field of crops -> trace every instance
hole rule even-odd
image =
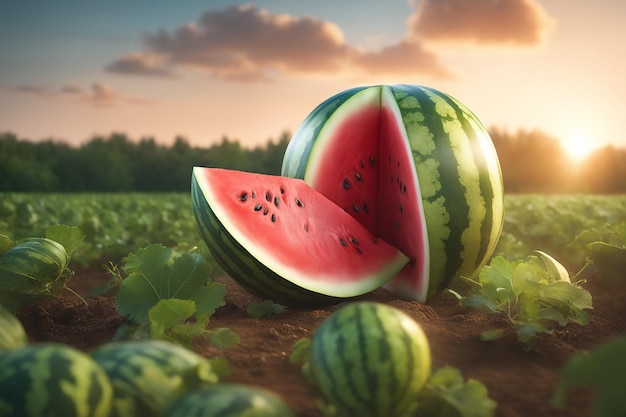
[[[549,404],[567,360],[577,353],[594,347],[625,331],[624,271],[626,267],[626,196],[568,195],[506,195],[504,229],[496,251],[493,269],[515,271],[519,267],[534,272],[537,250],[547,253],[567,268],[577,291],[590,290],[589,301],[573,291],[564,296],[570,304],[562,309],[547,309],[535,313],[555,320],[555,327],[537,327],[528,311],[512,313],[510,307],[504,314],[489,310],[494,300],[487,299],[487,292],[466,293],[473,284],[455,286],[457,298],[447,292],[428,306],[394,299],[382,289],[364,298],[387,303],[408,313],[422,324],[433,348],[434,366],[455,366],[467,377],[482,381],[497,404],[497,416],[528,415],[585,416],[592,400],[587,394],[571,399],[563,411],[558,411]],[[87,298],[93,285],[123,279],[160,256],[179,256],[182,264],[199,254],[203,260],[202,271],[211,271],[212,280],[224,284],[221,301],[215,302],[217,291],[207,295],[212,301],[196,307],[215,314],[210,319],[187,322],[184,330],[161,329],[160,335],[189,346],[206,357],[222,356],[231,364],[233,381],[265,386],[282,395],[300,416],[319,416],[315,403],[318,394],[309,386],[297,367],[289,362],[289,355],[295,342],[307,336],[332,312],[332,307],[308,310],[284,309],[255,298],[227,278],[215,264],[198,233],[188,193],[136,193],[130,194],[0,194],[0,234],[13,241],[35,236],[45,236],[51,225],[77,226],[85,239],[72,254],[70,268],[76,272],[68,286]],[[63,292],[63,302],[53,301],[36,310],[28,309],[20,313],[31,341],[53,340],[66,342],[88,351],[116,334],[140,312],[122,296],[115,299],[108,295],[88,299],[89,307],[80,304],[70,292]],[[485,288],[492,274],[472,277]],[[141,327],[126,326],[125,331],[141,338]],[[189,334],[206,337],[201,342],[185,339]],[[200,272],[198,262],[188,272],[189,277]],[[160,248],[149,244],[158,244],[174,249],[173,255]],[[593,309],[588,308],[591,298],[593,294]]]

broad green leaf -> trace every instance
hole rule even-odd
[[[268,318],[273,316],[279,314],[285,310],[285,306],[277,304],[270,300],[264,300],[263,302],[254,304],[249,304],[247,307],[247,313],[250,317],[255,318]]]
[[[311,344],[311,339],[307,337],[303,337],[296,341],[292,346],[292,350],[289,357],[289,360],[292,365],[300,366],[305,363],[309,361],[310,348]]]
[[[0,304],[0,353],[19,348],[27,344],[27,337],[24,329],[20,321],[8,310]]]
[[[165,334],[167,329],[170,328],[176,324],[184,322],[194,314],[196,308],[194,300],[173,299],[162,299],[153,307],[149,311],[148,315],[150,323],[150,331],[151,337],[159,339],[166,338]]]
[[[196,311],[197,315],[210,316],[214,313],[216,309],[224,305],[225,305],[225,298],[226,288],[224,284],[213,282],[208,282],[208,283],[197,288],[194,295],[192,297],[196,304]]]
[[[594,390],[594,395],[591,407],[591,417],[622,417],[626,415],[626,401],[624,401],[624,387],[626,387],[626,336],[622,335],[594,348],[590,352],[578,354],[569,360],[562,372],[560,383],[551,401],[553,406],[560,408],[565,405],[569,390],[576,388],[590,388]]]
[[[117,295],[118,307],[119,314],[136,322],[140,322],[148,318],[148,310],[154,306],[159,300],[172,298],[191,299],[210,278],[209,273],[209,268],[199,254],[183,254],[176,257],[172,260],[173,250],[159,245],[149,245],[130,256],[124,268],[129,274],[122,284]]]
[[[219,328],[215,329],[205,331],[202,336],[207,338],[215,348],[222,349],[228,348],[234,346],[240,342],[240,339],[238,335],[230,329],[226,328]]]
[[[61,244],[65,249],[69,257],[80,247],[84,244],[84,239],[85,237],[79,227],[75,226],[61,225],[48,226],[45,233],[45,237]]]
[[[497,403],[489,397],[487,388],[479,381],[472,379],[465,381],[461,373],[457,368],[446,366],[439,369],[433,374],[420,394],[417,413],[424,416],[451,417],[490,417],[494,415]]]

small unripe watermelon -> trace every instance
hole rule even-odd
[[[294,413],[284,402],[281,398],[272,392],[264,389],[235,384],[219,384],[194,391],[182,397],[172,405],[166,413],[164,417],[239,417],[243,416],[266,417],[295,417]]]
[[[380,303],[364,302],[354,302],[340,309],[323,322],[315,331],[311,341],[310,368],[312,379],[331,409],[339,416],[380,417],[411,417],[415,410],[417,396],[430,376],[431,360],[429,343],[423,331],[416,321],[400,310]]]
[[[114,393],[112,417],[160,415],[174,400],[190,391],[205,385],[218,382],[218,377],[207,359],[179,345],[159,340],[138,340],[140,341],[114,342],[103,345],[92,352],[92,356],[107,374],[113,386]]]
[[[112,387],[105,373],[89,355],[66,345],[54,343],[42,343],[23,347],[0,354],[0,417],[108,417],[111,409]]]

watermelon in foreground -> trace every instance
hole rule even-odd
[[[496,152],[488,133],[474,114],[451,96],[431,88],[409,85],[359,87],[344,91],[321,103],[303,122],[288,145],[283,162],[282,175],[301,178],[347,211],[375,235],[385,240],[408,256],[411,262],[385,287],[398,296],[425,302],[433,298],[459,276],[470,276],[491,257],[503,226],[503,182]]]
[[[406,256],[382,240],[375,237],[350,215],[301,180],[275,176],[220,169],[194,167],[192,179],[192,205],[201,235],[218,264],[238,283],[256,295],[286,305],[312,305],[337,302],[339,298],[358,296],[381,286],[405,266],[408,260]]]
[[[418,394],[429,379],[431,367],[430,346],[425,334],[417,322],[400,310],[380,303],[364,302],[353,302],[335,312],[316,329],[311,340],[310,355],[310,369],[313,381],[336,416],[383,417],[409,417],[414,415]]]
[[[19,348],[0,354],[0,416],[5,417],[57,416],[70,417],[109,417],[111,409],[112,395],[112,386],[105,372],[85,353],[66,345],[55,343],[40,343]]]

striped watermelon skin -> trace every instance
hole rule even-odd
[[[112,387],[105,373],[87,354],[65,345],[53,343],[41,343],[24,347],[0,354],[0,417],[109,417],[111,408]]]
[[[229,234],[206,202],[198,183],[194,175],[191,189],[193,210],[198,226],[200,234],[216,262],[232,277],[236,277],[237,282],[258,297],[271,300],[288,305],[294,305],[310,306],[336,303],[343,299],[328,296],[306,290],[284,279],[259,262]]]
[[[97,348],[91,354],[93,358],[107,374],[113,388],[113,401],[112,417],[160,415],[177,398],[194,389],[218,382],[218,378],[211,368],[210,362],[198,354],[173,343],[157,340],[140,340],[134,341],[108,343]]]
[[[429,343],[421,327],[409,316],[397,309],[383,304],[370,302],[353,302],[343,307],[326,319],[315,331],[311,340],[310,357],[310,368],[313,380],[328,404],[341,416],[384,417],[410,417],[415,410],[417,395],[425,384],[430,374],[431,362]]]
[[[218,384],[213,386],[193,391],[182,397],[171,406],[164,415],[164,417],[242,417],[246,416],[263,417],[296,417],[288,405],[278,396],[272,392],[264,389],[236,384]]]
[[[345,165],[346,155],[340,151],[334,156],[332,149],[340,143],[345,149],[345,143],[364,139],[347,134],[328,141],[328,131],[342,126],[336,119],[341,116],[347,121],[373,104],[372,95],[378,94],[381,118],[387,114],[390,120],[395,118],[402,144],[395,145],[408,159],[413,168],[412,178],[404,178],[404,184],[415,184],[415,226],[405,229],[412,234],[408,239],[423,240],[422,244],[408,245],[389,237],[390,232],[379,226],[396,213],[381,209],[377,214],[378,230],[370,230],[401,250],[411,258],[413,271],[409,273],[405,270],[384,287],[400,297],[427,302],[449,286],[452,280],[461,276],[470,276],[490,259],[503,226],[504,209],[502,176],[496,152],[488,134],[476,116],[465,106],[447,94],[429,87],[409,85],[373,86],[348,90],[322,103],[306,118],[289,143],[283,162],[282,175],[303,179],[338,204],[351,207],[341,200],[342,192],[322,191],[328,184],[315,183],[317,173],[351,168]],[[382,187],[389,183],[387,173],[379,168],[378,195],[389,195]],[[369,140],[381,141],[385,134],[373,131]],[[381,167],[388,156],[380,154],[373,157]],[[402,161],[405,156],[389,154],[395,160]],[[361,142],[354,145],[355,153],[363,147]],[[419,254],[417,249],[405,246],[423,246]],[[389,143],[380,143],[378,148],[389,147]],[[360,221],[366,224],[357,214],[351,213]],[[367,161],[369,156],[359,157]]]

